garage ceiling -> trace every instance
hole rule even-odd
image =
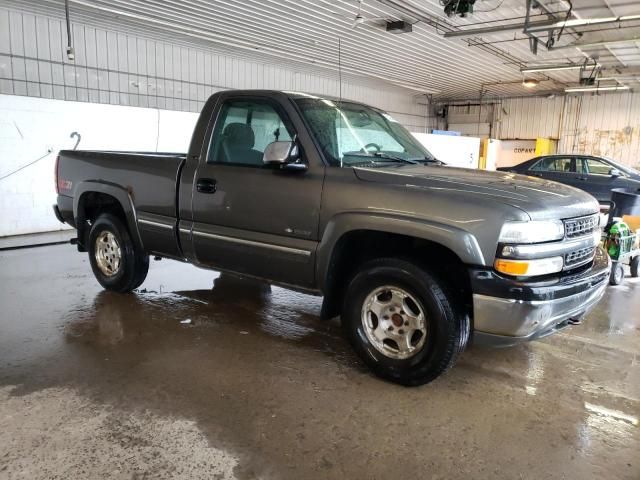
[[[445,32],[524,23],[526,0],[476,0],[474,13],[465,18],[445,16],[440,0],[363,0],[360,6],[355,0],[70,0],[71,19],[103,26],[111,25],[194,43],[216,45],[252,58],[271,57],[273,62],[337,71],[339,60],[344,74],[359,75],[380,80],[440,99],[461,99],[481,96],[514,96],[562,92],[565,87],[578,85],[579,70],[550,71],[527,74],[540,82],[536,89],[523,88],[521,68],[534,65],[583,63],[586,57],[594,59],[602,66],[601,75],[632,88],[640,85],[640,19],[564,29],[551,51],[539,45],[537,56],[531,52],[528,38],[521,29],[455,38],[444,38]],[[575,0],[569,17],[572,21],[640,14],[640,3],[628,0]],[[540,1],[543,7],[564,19],[571,3],[564,0]],[[386,21],[401,20],[412,24],[412,33],[394,34],[385,31]],[[64,11],[64,0],[45,0],[36,8],[59,14]],[[360,7],[362,17],[378,19],[352,27]],[[549,19],[537,8],[533,21]],[[547,40],[543,31],[541,41]]]

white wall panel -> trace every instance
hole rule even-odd
[[[53,176],[55,158],[59,149],[72,149],[76,140],[69,137],[72,132],[79,132],[82,137],[79,149],[164,151],[183,152],[187,149],[198,114],[191,112],[182,112],[34,98],[11,95],[0,95],[0,167],[0,210],[2,214],[0,225],[0,236],[56,230],[65,227],[54,217],[51,207],[56,199]]]
[[[533,98],[516,98],[502,100],[496,107],[496,136],[501,139],[534,139],[539,137],[558,138],[559,132],[560,120],[564,98],[545,98],[535,97]]]
[[[345,98],[367,102],[398,114],[399,119],[413,129],[425,129],[424,109],[415,102],[412,92],[369,79],[352,77],[342,82],[342,90],[335,72],[328,71],[323,75],[306,71],[303,66],[299,69],[239,58],[199,46],[189,47],[147,39],[121,31],[115,31],[92,27],[75,22],[71,25],[76,58],[72,63],[66,59],[66,32],[63,20],[0,7],[0,93],[78,101],[161,108],[197,112],[206,98],[217,91],[230,88],[257,88],[295,90],[337,96],[341,89]]]

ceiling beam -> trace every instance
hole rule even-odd
[[[457,38],[482,35],[486,34],[507,32],[514,31],[524,31],[525,23],[519,23],[517,24],[499,25],[468,29],[464,29],[446,32],[444,34],[444,38]],[[557,22],[553,20],[545,21],[531,22],[529,27],[534,26],[545,27],[544,30],[547,30],[551,26],[557,23]]]
[[[566,28],[577,28],[585,26],[610,24],[615,23],[623,23],[633,21],[640,21],[640,15],[629,15],[625,16],[606,17],[587,19],[574,19],[562,21],[548,21],[530,22],[528,26],[524,23],[492,26],[446,32],[444,38],[465,37],[474,36],[492,33],[498,33],[516,31],[522,31],[526,33],[544,32],[557,29]]]
[[[636,36],[626,39],[622,39],[606,41],[592,42],[580,42],[557,46],[553,46],[550,50],[555,50],[571,48],[586,48],[602,46],[602,47],[611,46],[640,41],[640,36]]]

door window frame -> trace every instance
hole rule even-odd
[[[209,140],[201,155],[201,165],[228,167],[241,167],[262,170],[272,170],[266,164],[260,165],[255,165],[242,163],[222,162],[209,161],[209,157],[213,143],[213,136],[222,120],[222,113],[226,104],[233,102],[257,102],[269,105],[279,115],[282,122],[292,139],[297,138],[297,133],[294,123],[286,112],[279,103],[270,97],[262,96],[250,96],[239,95],[235,96],[229,96],[220,100],[215,107],[212,117],[204,137]],[[301,145],[298,145],[301,161],[307,163],[302,152]]]
[[[558,156],[542,158],[533,164],[528,170],[532,172],[540,173],[557,174],[559,173],[564,174],[574,174],[578,173],[577,170],[576,157],[571,155],[560,155]],[[550,158],[554,160],[569,159],[572,170],[568,171],[561,170],[535,169],[539,164]]]
[[[603,159],[592,157],[579,157],[584,163],[586,161],[587,168],[590,168],[588,162],[591,160],[598,162],[607,166],[608,168],[608,173],[597,173],[589,171],[587,172],[582,171],[581,174],[584,175],[596,175],[602,177],[611,177],[610,171],[617,167],[615,167]]]

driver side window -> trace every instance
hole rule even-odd
[[[268,144],[277,141],[292,141],[291,131],[284,122],[282,117],[270,103],[259,100],[232,100],[226,102],[222,107],[212,136],[207,159],[207,163],[218,163],[263,167],[263,154]]]
[[[611,166],[604,162],[596,159],[590,158],[583,158],[582,161],[583,169],[583,173],[587,174],[604,175],[609,175],[612,168]]]
[[[572,158],[568,157],[551,157],[549,158],[545,158],[539,161],[531,170],[536,171],[559,172],[574,172],[575,170],[572,165]]]

